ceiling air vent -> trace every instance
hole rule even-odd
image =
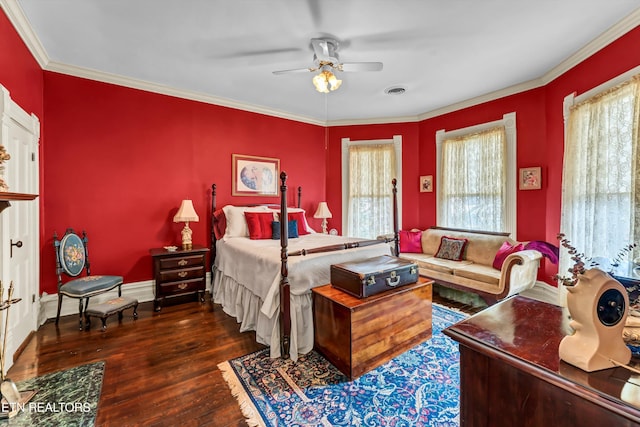
[[[394,86],[396,87],[392,87],[385,89],[385,93],[391,95],[400,95],[405,93],[406,92],[406,88],[399,86]]]

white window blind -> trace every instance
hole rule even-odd
[[[565,99],[566,119],[566,135],[563,173],[561,230],[577,250],[591,257],[615,258],[621,248],[634,241],[640,243],[640,186],[638,149],[640,110],[640,75],[636,75],[619,84],[603,85],[598,93],[576,99],[571,95]],[[572,263],[566,251],[561,251],[560,275],[564,274]]]
[[[401,151],[401,138],[398,136],[391,140],[363,141],[351,141],[343,138],[343,204],[345,213],[343,225],[346,235],[373,239],[380,235],[391,233],[393,229],[393,208],[392,181],[395,177],[399,182]]]
[[[478,230],[508,232],[515,238],[516,225],[515,212],[515,114],[511,113],[498,121],[450,132],[439,131],[437,135],[438,155],[438,180],[436,184],[437,198],[437,223],[441,226]]]

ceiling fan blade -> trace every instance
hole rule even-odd
[[[372,71],[381,71],[383,68],[383,63],[379,62],[347,62],[340,64],[340,69],[345,72],[351,72]]]
[[[309,72],[316,70],[312,68],[299,68],[297,69],[293,69],[283,70],[273,71],[273,74],[277,75],[286,74],[296,73]]]

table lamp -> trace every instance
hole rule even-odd
[[[198,222],[199,218],[193,206],[192,200],[182,200],[181,206],[176,214],[173,219],[174,222],[185,222],[185,226],[181,232],[182,238],[182,247],[184,250],[188,250],[192,249],[192,231],[189,227],[189,221]]]
[[[328,207],[327,203],[323,201],[319,203],[318,207],[314,215],[314,218],[322,218],[322,232],[327,235],[327,218],[332,218],[332,215]]]

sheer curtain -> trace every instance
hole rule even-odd
[[[589,256],[615,257],[621,248],[634,241],[640,243],[640,206],[638,145],[640,110],[640,75],[571,107],[567,123],[563,173],[561,230],[577,250]],[[562,276],[573,263],[566,251],[562,251],[559,271]]]
[[[348,199],[348,235],[367,238],[375,238],[379,235],[386,234],[393,230],[393,215],[391,184],[392,179],[396,177],[396,157],[394,143],[387,144],[372,144],[350,145],[348,149],[349,174]]]
[[[438,218],[441,226],[490,231],[506,231],[506,174],[507,166],[506,143],[506,133],[503,125],[479,132],[443,140],[441,157],[440,190],[438,203],[439,211]]]

